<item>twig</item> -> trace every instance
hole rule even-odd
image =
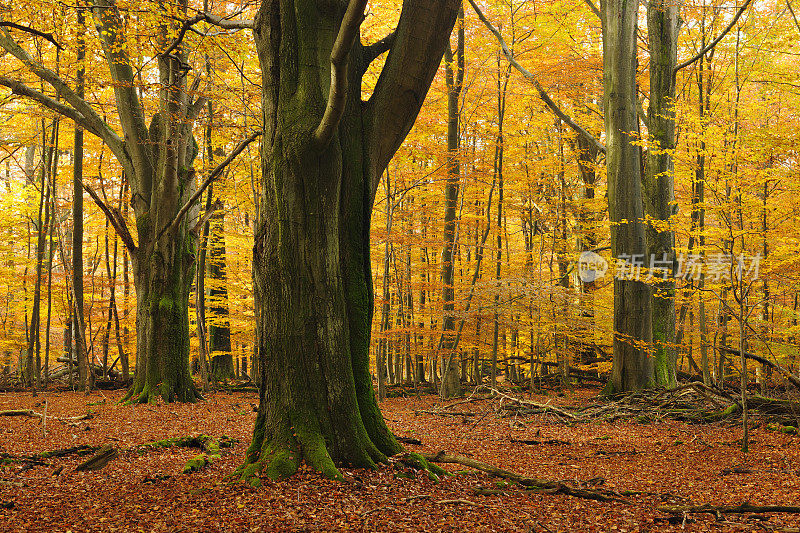
[[[470,505],[476,507],[485,507],[485,505],[475,503],[465,499],[447,499],[445,500],[440,500],[435,503],[440,504],[463,504]]]

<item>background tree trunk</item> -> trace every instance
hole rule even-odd
[[[462,8],[458,14],[456,58],[448,46],[445,51],[447,95],[448,99],[447,142],[448,153],[447,180],[445,193],[444,248],[442,254],[443,337],[442,350],[442,379],[439,392],[442,399],[452,398],[461,394],[461,386],[454,342],[455,336],[455,304],[454,275],[456,239],[456,223],[460,181],[460,97],[463,86],[464,72],[464,21]]]

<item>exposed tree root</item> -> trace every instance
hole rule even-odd
[[[200,449],[202,453],[196,455],[187,461],[183,469],[183,473],[187,473],[198,470],[210,464],[213,460],[221,457],[221,449],[233,446],[236,440],[224,435],[218,439],[204,434],[200,434],[195,436],[188,436],[172,438],[154,442],[135,448],[141,452],[143,450],[176,447],[188,447]]]
[[[172,384],[163,381],[156,385],[151,385],[149,381],[145,379],[135,380],[133,384],[125,395],[119,402],[124,405],[137,404],[153,404],[157,403],[160,397],[165,403],[170,403],[174,401],[184,403],[193,403],[204,399],[190,378],[186,378],[184,383]]]
[[[422,470],[426,472],[431,481],[438,482],[442,476],[449,475],[447,471],[437,465],[433,464],[422,454],[411,452],[407,452],[397,457],[397,461],[416,470]]]
[[[120,450],[115,449],[111,445],[97,446],[81,445],[29,455],[16,455],[0,452],[0,464],[9,463],[20,463],[32,465],[49,466],[48,459],[73,455],[81,456],[91,454],[95,454],[75,469],[77,470],[97,470],[105,466],[122,452],[134,452],[141,454],[149,450],[177,447],[188,447],[201,449],[202,453],[195,456],[187,462],[183,469],[184,473],[200,469],[221,456],[221,449],[233,446],[238,441],[224,435],[218,439],[207,435],[201,435],[170,438]]]
[[[559,481],[545,480],[524,476],[471,458],[446,454],[442,451],[433,454],[421,454],[430,463],[452,463],[459,464],[485,472],[493,476],[509,480],[523,487],[529,492],[542,492],[550,494],[565,494],[576,497],[601,501],[616,501],[627,502],[613,492],[599,489],[588,489],[571,486]],[[506,491],[494,492],[485,491],[480,494],[495,494]]]

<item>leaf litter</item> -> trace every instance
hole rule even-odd
[[[800,531],[800,515],[783,513],[673,514],[660,511],[658,507],[713,504],[734,507],[744,503],[756,505],[797,505],[800,500],[800,437],[758,427],[752,433],[750,454],[740,452],[741,429],[724,423],[696,424],[667,420],[645,424],[624,420],[569,424],[552,412],[504,418],[495,399],[472,399],[467,408],[477,416],[442,417],[431,413],[442,407],[437,397],[427,395],[388,399],[380,406],[390,428],[405,441],[408,451],[461,455],[531,477],[561,481],[575,487],[600,487],[620,497],[610,501],[595,501],[557,493],[521,490],[503,480],[454,464],[441,465],[454,474],[435,483],[423,472],[410,471],[403,477],[392,464],[370,471],[343,468],[346,482],[330,481],[305,468],[287,481],[265,481],[260,489],[224,480],[242,461],[256,417],[257,393],[212,393],[204,403],[120,406],[121,390],[90,393],[0,393],[0,409],[31,409],[40,413],[45,400],[49,411],[45,435],[38,417],[0,417],[0,483],[0,529],[11,532],[64,531],[201,532],[238,531],[654,531]],[[197,448],[143,446],[154,442],[194,435],[228,436],[234,444],[201,469],[183,474],[184,465],[198,453]],[[93,449],[112,444],[120,454],[99,471],[75,471],[87,458],[86,446]],[[580,389],[566,397],[534,395],[534,401],[556,405],[588,403],[596,391]],[[42,459],[42,452],[74,448],[83,451]],[[93,417],[71,421],[90,412]]]

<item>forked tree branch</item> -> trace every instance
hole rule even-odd
[[[157,234],[156,242],[166,233],[178,225],[188,212],[191,207],[198,201],[206,189],[222,172],[245,148],[262,134],[262,131],[256,131],[237,145],[227,158],[214,168],[209,175],[195,192],[179,210],[175,217]]]
[[[317,148],[322,148],[328,144],[344,112],[347,96],[347,60],[354,43],[359,34],[359,29],[364,17],[367,0],[350,0],[330,55],[331,69],[331,75],[329,93],[326,108],[323,116],[313,135],[313,141]]]
[[[519,63],[511,52],[500,33],[486,17],[474,0],[468,0],[471,5],[480,19],[484,24],[495,36],[499,43],[504,54],[509,62],[527,79],[532,82],[540,97],[552,112],[599,152],[605,153],[605,146],[601,143],[592,135],[575,122],[574,120],[561,110],[557,104],[551,99],[534,75]]]
[[[395,31],[395,37],[374,89],[364,108],[364,123],[369,140],[367,148],[370,181],[369,185],[370,201],[373,201],[383,171],[399,148],[413,126],[439,67],[445,48],[449,46],[451,31],[456,20],[462,0],[403,0],[401,13]]]
[[[120,123],[126,139],[131,161],[128,176],[132,179],[131,186],[133,191],[149,201],[151,182],[140,183],[137,176],[149,176],[153,174],[152,149],[142,107],[136,87],[136,82],[131,59],[128,53],[127,39],[124,30],[124,23],[115,0],[93,0],[91,8],[96,28],[106,55],[106,62],[114,82],[113,86]]]
[[[692,64],[697,61],[716,46],[734,26],[752,1],[753,0],[745,0],[745,1],[736,13],[734,17],[726,28],[712,41],[706,46],[698,52],[691,58],[679,64],[674,68],[673,73],[676,73],[680,70]]]

